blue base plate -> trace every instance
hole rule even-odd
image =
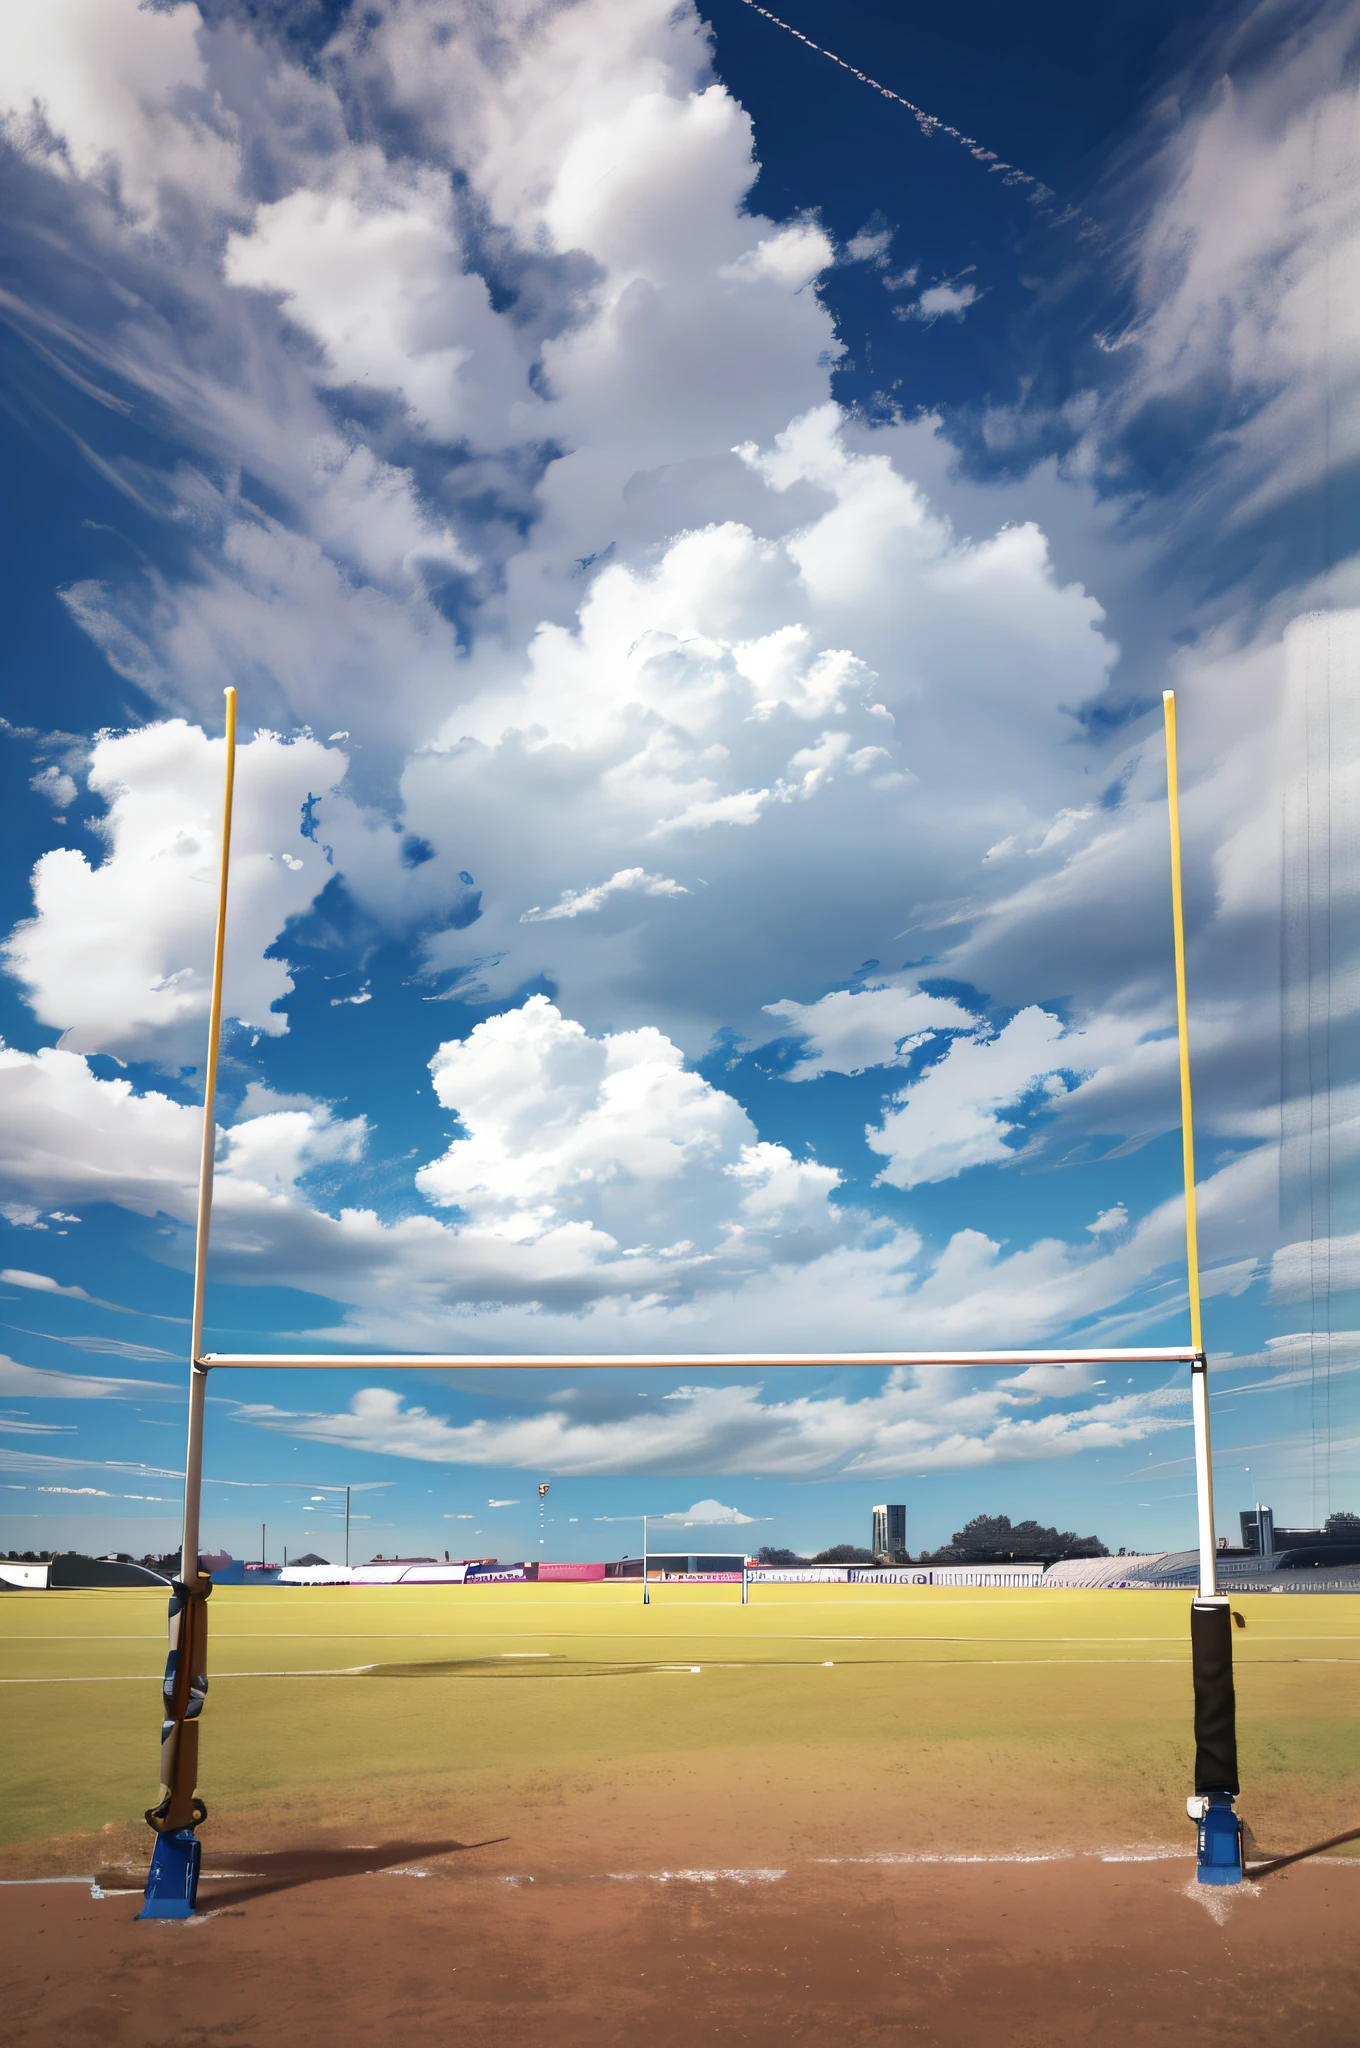
[[[182,1829],[158,1835],[147,1879],[144,1906],[137,1919],[187,1919],[194,1915],[202,1848],[192,1830]]]

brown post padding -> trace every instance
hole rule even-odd
[[[207,1689],[207,1599],[211,1591],[211,1577],[200,1573],[192,1586],[176,1581],[169,1610],[170,1645],[165,1672],[160,1774],[162,1799],[147,1815],[148,1821],[160,1833],[192,1826],[203,1817],[202,1802],[195,1799],[198,1762],[198,1723]]]
[[[1195,1766],[1195,1792],[1237,1795],[1239,1789],[1232,1653],[1232,1616],[1227,1600],[1194,1600],[1191,1611],[1191,1635],[1194,1694]]]

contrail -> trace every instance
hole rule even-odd
[[[943,134],[958,142],[977,160],[987,165],[989,174],[1001,174],[1004,185],[1032,187],[1027,197],[1036,205],[1043,205],[1057,196],[1053,189],[1031,174],[1001,159],[977,140],[921,108],[899,93],[887,87],[832,51],[820,45],[755,0],[743,0],[748,7],[885,98],[903,107],[911,114],[925,137]],[[1070,208],[1059,218],[1063,221],[1080,220],[1088,230],[1100,230],[1075,208]]]

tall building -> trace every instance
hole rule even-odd
[[[1273,1555],[1276,1548],[1272,1509],[1258,1502],[1254,1509],[1240,1513],[1243,1548],[1250,1553],[1264,1558]]]
[[[906,1510],[903,1504],[875,1505],[872,1511],[872,1551],[875,1561],[890,1565],[904,1563],[907,1557],[906,1534]]]

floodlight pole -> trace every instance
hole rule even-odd
[[[207,1602],[212,1578],[199,1570],[200,1518],[207,1370],[201,1363],[216,1138],[215,1095],[220,1050],[223,976],[236,753],[236,691],[225,691],[225,763],[217,903],[197,1201],[188,1414],[180,1570],[171,1595],[161,1748],[161,1801],[145,1815],[157,1835],[141,1918],[187,1918],[194,1912],[201,1852],[195,1831],[208,1811],[196,1794],[199,1718],[207,1689]]]
[[[351,1508],[351,1488],[348,1484],[345,1489],[346,1496],[345,1509],[345,1564],[348,1569],[350,1562],[350,1530]]]
[[[648,1516],[644,1512],[642,1516],[643,1530],[642,1560],[643,1606],[650,1605],[650,1596],[648,1578]]]
[[[1239,1791],[1232,1653],[1232,1617],[1228,1601],[1219,1596],[1206,1354],[1203,1347],[1185,956],[1175,693],[1163,692],[1167,769],[1189,1315],[1192,1347],[1191,1385],[1198,1522],[1199,1594],[1190,1611],[1196,1753],[1194,1794],[1187,1802],[1187,1812],[1198,1824],[1197,1877],[1202,1884],[1237,1884],[1242,1878],[1242,1827],[1232,1804]]]

